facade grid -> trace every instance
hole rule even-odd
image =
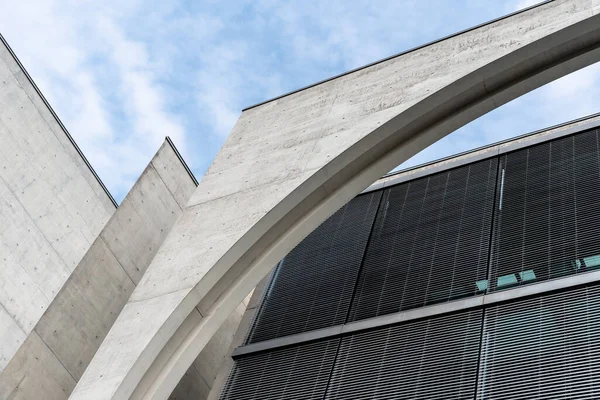
[[[553,285],[551,290],[517,298],[510,295],[515,289],[550,281],[560,283],[576,275],[600,270],[600,130],[593,128],[420,177],[396,185],[359,195],[314,231],[279,264],[260,307],[244,347],[258,349],[239,353],[221,399],[586,399],[599,398],[597,373],[600,351],[600,283],[592,282],[576,285]],[[418,312],[437,306],[497,294],[506,296],[491,304],[483,302],[401,322],[384,319],[411,310]],[[359,329],[344,329],[361,321],[365,324]]]

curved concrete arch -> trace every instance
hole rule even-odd
[[[244,112],[178,221],[75,389],[71,399],[166,398],[199,352],[226,317],[269,270],[315,227],[381,175],[435,141],[489,111],[546,83],[600,60],[600,5],[598,0],[556,0],[276,100]]]

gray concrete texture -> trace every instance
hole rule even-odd
[[[176,224],[138,285],[72,394],[71,399],[167,398],[205,344],[225,319],[277,262],[321,222],[383,174],[430,144],[479,116],[537,87],[600,59],[600,18],[595,13],[595,0],[557,0],[427,46],[248,110],[243,113]],[[193,317],[198,309],[202,318]]]
[[[0,372],[23,343],[97,236],[116,208],[56,117],[48,107],[25,71],[2,39],[0,43]]]
[[[213,384],[209,394],[206,400],[218,400],[234,367],[235,362],[231,356],[236,348],[240,347],[244,344],[257,315],[260,309],[261,302],[274,273],[270,273],[261,281],[245,299],[245,307],[244,312],[235,332],[234,336],[226,355],[225,359],[218,370]]]
[[[121,310],[164,239],[180,214],[186,199],[190,197],[196,186],[169,143],[165,142],[91,246],[25,341],[0,375],[0,399],[66,399],[73,389]]]
[[[234,348],[238,347],[238,328],[246,326],[247,317],[245,313],[250,297],[246,298],[234,311],[207,344],[179,382],[169,397],[170,400],[201,400],[208,399],[213,392],[220,392],[223,385],[221,377],[224,370],[229,371],[233,362],[231,355]]]

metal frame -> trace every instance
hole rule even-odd
[[[234,358],[268,350],[304,343],[311,341],[325,339],[400,323],[407,322],[429,317],[437,316],[514,300],[545,293],[558,291],[600,281],[600,271],[595,271],[528,285],[475,297],[457,300],[376,317],[363,320],[298,334],[246,345],[238,347],[233,351],[232,356]]]
[[[173,150],[183,166],[186,171],[194,183],[196,187],[197,187],[199,183],[198,182],[195,176],[183,158],[172,140],[169,136],[166,136],[166,140],[169,144]]]
[[[508,153],[538,144],[546,142],[583,131],[600,127],[600,113],[596,113],[587,116],[543,129],[528,133],[450,156],[391,173],[382,177],[376,182],[364,190],[361,194],[367,193],[403,183],[437,173]],[[594,119],[598,119],[579,125],[567,127],[580,122]],[[563,127],[568,128],[552,132],[548,132]]]

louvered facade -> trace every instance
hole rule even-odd
[[[312,233],[283,260],[275,273],[276,277],[270,287],[248,342],[255,342],[332,326],[345,323],[358,274],[381,196],[380,191],[357,197],[337,212]]]
[[[497,159],[490,159],[425,177],[386,189],[383,193],[382,210],[378,213],[370,244],[367,250],[354,301],[352,307],[351,320],[358,320],[473,295],[481,292],[475,282],[486,280],[492,210],[497,169]]]
[[[507,399],[600,399],[600,240],[600,122],[582,126],[536,134],[399,174],[399,178],[387,178],[350,202],[319,227],[282,260],[264,294],[245,344],[233,353],[236,362],[221,399],[444,399],[496,400]]]

